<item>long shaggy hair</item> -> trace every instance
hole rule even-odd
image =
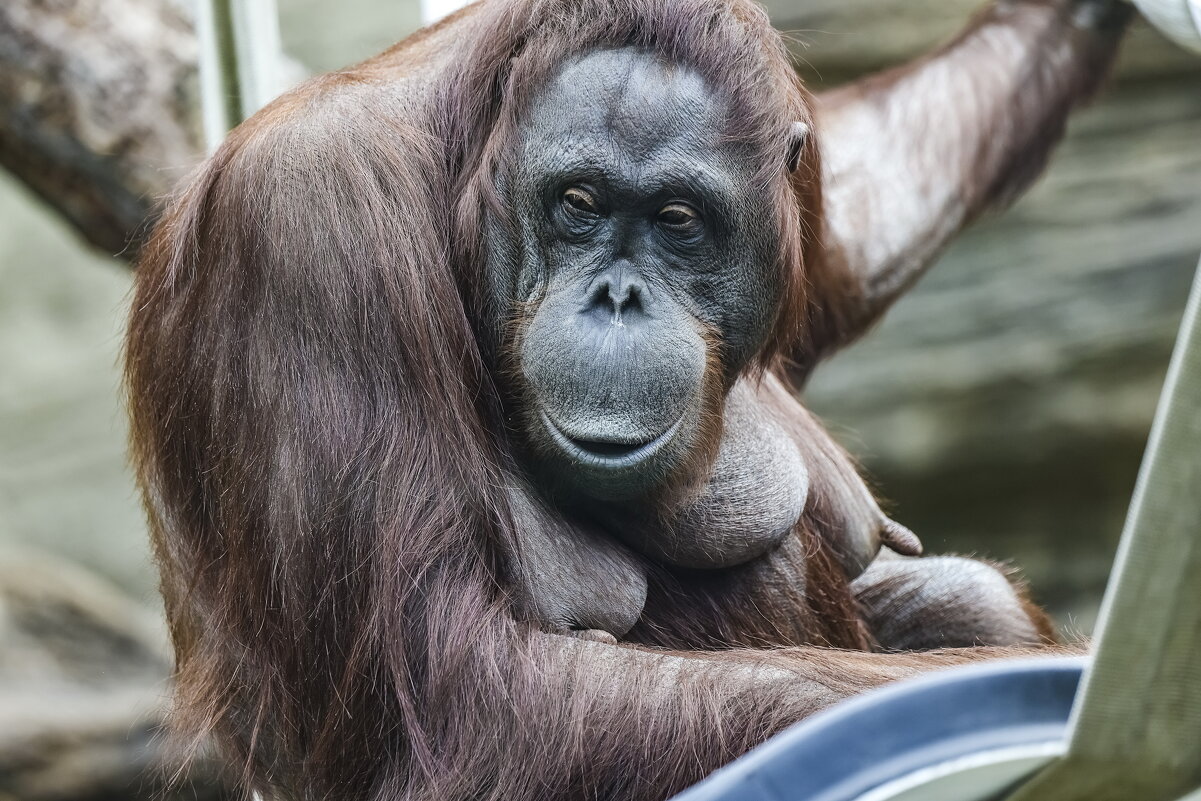
[[[790,123],[811,118],[810,105],[763,10],[743,0],[490,0],[358,67],[308,82],[239,128],[175,198],[140,259],[125,361],[136,464],[148,511],[177,659],[176,726],[196,743],[210,737],[240,771],[245,786],[279,799],[534,799],[666,797],[787,723],[774,696],[727,698],[702,676],[666,695],[655,674],[628,673],[605,685],[573,679],[586,668],[549,653],[513,605],[514,533],[505,493],[509,449],[482,332],[500,310],[488,308],[481,222],[487,206],[503,217],[492,182],[533,95],[563,59],[600,47],[638,46],[701,72],[730,102],[729,134],[759,152],[764,203],[782,232],[778,264],[784,291],[761,366],[801,343],[821,290],[819,162],[811,141],[791,176],[782,156]],[[722,725],[732,708],[747,726]]]
[[[759,5],[748,2],[650,2],[643,0],[608,2],[545,2],[499,3],[483,25],[485,32],[473,45],[470,56],[450,71],[437,121],[440,137],[450,145],[448,171],[456,177],[457,223],[452,262],[465,293],[480,320],[506,310],[489,309],[478,293],[486,284],[477,273],[487,245],[481,238],[485,206],[502,221],[511,214],[496,194],[494,177],[515,154],[513,147],[523,116],[536,95],[565,59],[600,49],[632,47],[653,51],[668,64],[694,69],[722,94],[729,109],[723,135],[745,146],[760,169],[752,181],[761,189],[765,216],[775,221],[780,240],[777,265],[782,287],[770,340],[759,355],[761,366],[770,367],[781,354],[794,351],[803,341],[808,322],[824,305],[806,291],[815,283],[828,284],[820,250],[821,202],[820,162],[814,136],[807,140],[795,174],[789,174],[785,161],[789,132],[795,121],[813,125],[811,98],[800,83],[782,40]]]

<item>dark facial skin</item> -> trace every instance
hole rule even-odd
[[[752,161],[721,136],[727,107],[696,72],[664,65],[645,52],[629,49],[599,51],[565,64],[530,109],[515,168],[497,177],[502,193],[519,214],[516,235],[495,235],[492,268],[499,299],[521,323],[513,335],[527,456],[543,482],[584,507],[581,517],[661,564],[698,569],[726,568],[748,562],[776,549],[803,515],[809,491],[811,462],[831,477],[841,475],[841,546],[854,576],[874,557],[887,521],[853,469],[838,470],[823,453],[821,433],[796,429],[800,406],[772,382],[755,386],[736,377],[762,343],[779,293],[773,265],[776,241],[761,203],[751,190]],[[555,597],[554,615],[578,627],[623,632],[638,616],[646,581],[634,570],[601,616],[591,598],[541,590],[535,596]],[[795,160],[805,127],[780,142],[781,167]],[[545,575],[538,580],[558,588],[594,585],[574,573],[572,582]],[[583,530],[572,542],[613,549]],[[607,561],[627,564],[617,548]],[[544,531],[545,542],[563,539]]]
[[[604,501],[643,498],[668,482],[703,444],[727,388],[765,337],[777,292],[771,262],[775,240],[750,189],[751,164],[736,147],[721,141],[726,105],[694,71],[663,65],[642,50],[599,51],[565,65],[534,104],[526,120],[518,167],[501,182],[519,214],[520,238],[505,278],[515,301],[537,305],[519,337],[515,361],[528,390],[525,428],[537,466],[568,492]]]

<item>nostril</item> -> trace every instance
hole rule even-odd
[[[588,308],[601,313],[611,323],[621,325],[623,315],[644,311],[642,291],[635,281],[624,281],[616,282],[606,279],[599,282],[592,291],[588,303]]]
[[[589,307],[601,307],[609,309],[617,309],[613,302],[610,282],[606,281],[601,281],[594,289],[589,300]]]

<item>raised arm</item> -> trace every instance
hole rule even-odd
[[[818,352],[825,355],[861,335],[927,268],[955,234],[984,211],[1011,203],[1041,172],[1052,148],[1061,138],[1069,112],[1091,96],[1108,71],[1133,10],[1122,0],[998,0],[982,11],[953,42],[928,57],[818,96],[818,127],[824,162],[828,256],[850,273],[851,296],[823,299],[837,308],[841,324],[819,334]]]

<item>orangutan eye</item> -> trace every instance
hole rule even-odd
[[[669,228],[684,231],[691,229],[700,224],[700,215],[696,210],[684,203],[675,202],[667,205],[660,209],[657,216],[659,223]]]
[[[591,215],[599,215],[599,207],[593,195],[586,190],[578,187],[571,187],[566,190],[563,195],[563,203],[573,211]]]

